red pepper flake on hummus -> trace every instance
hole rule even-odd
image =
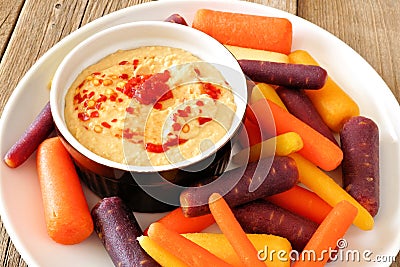
[[[203,86],[204,93],[208,94],[211,98],[216,99],[218,99],[221,93],[221,90],[217,87],[214,85],[210,83],[204,83]]]
[[[111,128],[111,125],[110,124],[106,122],[102,122],[101,125],[106,128]]]
[[[178,145],[183,144],[188,141],[187,140],[178,138],[172,138],[174,139],[169,139],[166,143],[162,144],[158,144],[146,143],[145,147],[147,151],[155,153],[161,153],[166,151],[171,147],[177,146]]]
[[[212,120],[212,118],[202,117],[198,117],[199,126],[200,125],[202,125]]]
[[[129,78],[129,75],[125,73],[124,73],[120,75],[119,78],[124,79],[125,80]]]
[[[137,68],[139,64],[139,60],[138,59],[134,59],[132,63],[135,70]]]

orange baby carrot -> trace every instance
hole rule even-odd
[[[332,78],[328,76],[326,83],[320,90],[306,90],[305,92],[312,102],[324,121],[330,129],[336,132],[339,132],[345,121],[351,117],[359,115],[359,108],[356,102],[335,83]],[[318,65],[317,61],[306,51],[302,50],[297,50],[289,54],[290,63],[314,65]]]
[[[196,244],[188,239],[173,231],[169,229],[161,223],[155,222],[150,225],[148,230],[148,234],[149,238],[155,242],[160,246],[170,253],[178,258],[189,266],[195,267],[218,266],[232,266],[227,263],[200,246]]]
[[[294,263],[293,267],[303,267],[324,266],[332,255],[328,252],[334,250],[337,245],[338,240],[342,238],[352,223],[357,214],[357,208],[345,200],[338,203],[327,216],[317,229],[305,247],[303,251],[307,252],[308,256],[302,257],[300,255],[300,260]],[[316,255],[315,259],[309,255]]]
[[[202,31],[213,37],[223,44],[255,49],[266,50],[286,54],[290,54],[292,43],[292,24],[288,19],[284,18],[271,17],[227,12],[217,11],[205,9],[199,9],[196,13],[193,22],[192,27]]]
[[[284,192],[267,197],[266,200],[271,202],[279,206],[299,215],[309,219],[319,224],[324,220],[327,215],[332,209],[332,207],[318,196],[318,195],[300,186],[297,185]]]
[[[53,137],[42,142],[37,151],[37,169],[41,189],[44,211],[48,235],[55,241],[62,244],[75,244],[80,242],[87,238],[93,231],[93,223],[88,206],[78,176],[71,158],[58,137]]]
[[[179,234],[200,232],[211,225],[215,223],[214,217],[210,214],[194,217],[185,217],[182,211],[182,208],[179,207],[157,221],[161,223],[171,230]],[[147,228],[144,232],[144,235],[147,235]]]
[[[264,131],[270,131],[271,123],[265,113],[271,110],[274,119],[276,134],[282,134],[288,132],[295,132],[299,134],[303,141],[303,148],[298,153],[319,167],[326,171],[330,171],[339,166],[343,158],[343,154],[340,148],[327,138],[322,135],[311,127],[300,120],[290,113],[271,101],[262,99],[258,101],[251,106],[253,111],[257,116],[261,127]]]
[[[213,193],[209,198],[209,207],[212,214],[220,229],[226,237],[229,242],[244,265],[245,266],[252,267],[261,266],[265,267],[264,263],[258,259],[257,255],[257,251],[236,219],[233,213],[228,205],[221,195],[217,193]]]

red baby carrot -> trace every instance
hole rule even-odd
[[[127,206],[126,202],[117,196],[101,198],[92,209],[91,213],[94,223],[94,229],[115,266],[130,266],[153,267],[161,267],[141,246],[138,240],[137,240],[143,233],[137,220],[131,209]]]
[[[324,266],[329,259],[330,253],[328,252],[334,250],[337,245],[338,240],[342,238],[352,223],[357,214],[357,208],[345,200],[340,202],[336,205],[317,229],[303,250],[308,253],[311,251],[313,255],[317,255],[315,259],[308,254],[308,257],[300,257],[300,260],[294,263],[293,267],[312,266]]]
[[[37,148],[50,134],[54,128],[54,124],[50,108],[50,104],[48,102],[30,125],[25,131],[24,133],[8,151],[4,157],[4,162],[11,168],[15,168],[19,166],[27,160],[34,152]]]
[[[149,238],[165,249],[167,251],[177,257],[183,262],[190,266],[196,267],[215,266],[232,266],[227,263],[200,246],[189,240],[177,233],[169,229],[161,223],[155,222],[150,225],[148,230],[148,234]]]
[[[318,66],[286,63],[257,60],[240,59],[238,62],[244,74],[249,77],[252,81],[265,83],[275,85],[283,86],[295,89],[319,89],[323,87],[326,81],[327,73],[324,69]]]
[[[62,244],[75,244],[80,242],[87,238],[93,231],[93,223],[90,212],[78,176],[71,158],[58,137],[53,137],[42,142],[37,151],[37,167],[43,202],[45,219],[49,236],[55,241]]]
[[[205,9],[201,9],[196,12],[192,26],[197,29],[202,31],[213,37],[223,44],[270,51],[286,54],[291,53],[292,39],[292,24],[288,19],[284,18],[271,17],[227,12],[217,11]]]
[[[294,161],[288,156],[276,156],[272,158],[262,158],[255,162],[251,162],[245,165],[227,171],[212,183],[204,187],[189,187],[182,191],[180,195],[180,203],[185,216],[192,217],[206,214],[210,212],[208,202],[210,195],[216,192],[224,195],[224,200],[228,203],[230,207],[235,207],[251,201],[285,191],[294,186],[298,181],[298,170]],[[255,183],[257,188],[252,189]],[[204,180],[209,182],[209,177]]]
[[[232,210],[238,222],[246,233],[255,234],[271,234],[285,238],[290,242],[293,249],[299,252],[301,252],[317,228],[318,224],[308,219],[298,215],[265,200],[261,199],[258,199],[234,208]]]
[[[266,266],[263,262],[258,259],[257,255],[257,251],[236,219],[232,211],[226,202],[219,193],[213,193],[209,198],[209,206],[212,214],[220,229],[226,237],[229,242],[244,265],[249,267],[260,266]]]
[[[183,213],[182,208],[179,207],[157,221],[161,223],[171,230],[176,232],[180,234],[200,232],[211,225],[215,223],[214,217],[210,214],[194,217],[185,217]],[[148,228],[144,231],[144,235],[147,235]]]
[[[319,132],[330,140],[334,143],[339,146],[331,130],[325,123],[313,104],[303,89],[295,90],[281,86],[276,89],[276,93],[277,93],[289,112],[313,128]]]
[[[268,132],[261,132],[260,126],[254,113],[252,110],[250,105],[247,105],[245,115],[245,117],[243,121],[243,125],[242,129],[239,134],[239,142],[243,149],[244,148],[252,146],[272,137],[276,135],[274,131]],[[271,123],[271,129],[273,128],[272,115],[268,113]],[[276,95],[279,101],[280,100],[278,95],[275,93],[275,89],[271,88]],[[277,101],[277,99],[271,99],[271,101]]]
[[[340,140],[344,155],[344,159],[342,165],[343,188],[363,206],[367,209],[372,216],[376,215],[379,209],[379,172],[379,129],[376,123],[372,120],[363,116],[355,116],[346,121],[340,132]]]
[[[292,188],[284,192],[268,197],[265,199],[279,206],[299,215],[309,219],[319,224],[324,220],[327,215],[332,209],[332,207],[318,196],[317,194],[297,185]]]
[[[265,115],[268,110],[271,111],[275,122],[276,134],[282,134],[288,132],[295,132],[299,134],[303,140],[304,146],[298,153],[319,167],[326,171],[330,171],[339,166],[343,158],[343,154],[341,149],[331,141],[287,111],[270,101],[262,99],[253,104],[252,107],[253,112],[257,115],[261,128],[265,131],[270,131],[271,123]]]
[[[185,20],[181,15],[174,13],[164,20],[166,22],[168,22],[180,24],[186,26],[188,26],[187,22]]]
[[[243,148],[249,147],[261,142],[262,140],[260,129],[257,124],[253,122],[246,117],[245,116],[243,123],[243,127],[239,134],[239,142]]]

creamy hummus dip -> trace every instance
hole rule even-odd
[[[116,162],[140,166],[152,166],[166,165],[188,159],[200,154],[214,145],[226,134],[230,127],[236,110],[233,94],[230,87],[216,68],[210,64],[204,62],[190,53],[181,49],[162,46],[142,47],[131,50],[117,51],[84,70],[73,83],[67,93],[65,107],[65,119],[68,128],[78,141],[93,152],[103,157]]]

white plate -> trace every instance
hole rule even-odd
[[[4,110],[0,126],[1,157],[18,138],[48,100],[48,91],[47,86],[57,66],[68,52],[77,44],[95,32],[117,24],[140,20],[161,20],[173,13],[180,13],[190,24],[196,9],[201,8],[208,8],[263,15],[286,17],[292,21],[294,30],[293,49],[307,49],[329,73],[358,103],[361,109],[361,114],[369,117],[376,121],[380,128],[381,190],[381,205],[379,213],[375,219],[375,226],[372,231],[364,232],[352,226],[345,237],[348,243],[348,249],[357,249],[362,253],[367,250],[372,252],[370,263],[340,262],[331,263],[330,266],[390,266],[389,262],[383,263],[373,262],[376,256],[381,255],[391,256],[396,255],[400,248],[400,232],[397,228],[400,224],[400,166],[399,162],[400,110],[398,103],[385,83],[372,67],[353,50],[337,38],[313,24],[291,14],[261,5],[245,2],[235,1],[228,3],[224,1],[173,1],[152,2],[127,8],[110,14],[92,22],[71,34],[48,51],[28,72],[19,83]],[[36,172],[34,155],[22,166],[16,169],[10,169],[2,162],[0,166],[0,204],[2,220],[15,246],[29,266],[76,266],[113,266],[100,241],[95,234],[81,244],[69,246],[56,244],[47,236],[39,187]],[[150,222],[159,218],[161,214],[136,214],[142,227],[146,227]],[[98,198],[86,190],[88,201],[91,208]]]

